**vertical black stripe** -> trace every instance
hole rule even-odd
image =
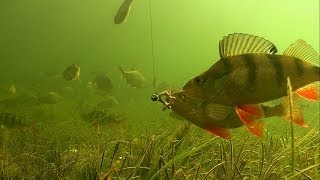
[[[284,82],[285,78],[284,77],[284,72],[283,67],[281,61],[281,56],[277,55],[271,55],[267,54],[266,56],[268,57],[275,70],[276,79],[278,84],[280,85],[278,86],[282,86]]]
[[[230,59],[226,58],[224,60],[223,58],[224,69],[225,73],[229,73],[231,70],[231,68]]]
[[[242,56],[244,59],[245,65],[248,71],[248,84],[251,88],[250,89],[255,86],[256,82],[257,74],[256,75],[257,68],[254,57],[252,56],[254,55],[249,54],[248,55],[244,55]]]
[[[226,75],[230,73],[231,69],[230,59],[226,58],[224,58],[219,61],[222,61],[223,67],[222,67],[219,65],[217,66],[222,68],[215,68],[215,70],[213,76],[214,79],[219,79]],[[212,67],[215,66],[214,64]],[[203,80],[206,81],[206,79]],[[220,63],[222,62],[217,62]]]
[[[320,67],[316,66],[314,66],[313,69],[314,73],[317,75],[318,79],[315,81],[320,81]]]
[[[294,58],[294,62],[297,70],[298,76],[299,77],[301,77],[303,75],[304,71],[304,67],[302,61],[300,59]]]

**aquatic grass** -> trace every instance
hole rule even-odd
[[[292,106],[293,108],[292,92],[292,88],[291,84],[290,79],[291,78],[287,77],[287,94],[289,103],[290,117],[290,122],[291,138],[291,169],[293,176],[295,172],[295,159],[294,152],[295,154],[294,145],[294,139],[293,122],[293,113]]]
[[[318,128],[306,129],[302,132],[295,134],[295,177],[291,173],[291,153],[290,138],[281,133],[277,134],[269,133],[262,139],[251,136],[244,128],[233,130],[234,138],[227,141],[209,134],[194,126],[183,123],[166,128],[152,127],[146,128],[140,136],[137,132],[130,133],[130,130],[124,133],[115,127],[102,126],[98,129],[74,118],[74,120],[50,122],[40,125],[40,133],[35,141],[32,140],[32,133],[27,132],[22,136],[11,132],[9,139],[1,149],[0,157],[7,156],[1,167],[5,167],[0,174],[4,177],[38,179],[62,178],[77,179],[145,179],[153,177],[157,179],[218,179],[223,177],[231,179],[269,179],[273,177],[279,178],[316,178],[319,171],[319,156],[315,156],[320,146]],[[174,129],[174,131],[167,130]]]
[[[188,150],[183,153],[179,155],[178,155],[168,162],[167,163],[167,164],[163,166],[155,173],[149,178],[147,179],[155,179],[159,173],[160,173],[165,170],[165,168],[171,167],[170,166],[174,163],[176,163],[184,158],[185,158],[193,153],[194,153],[204,148],[205,148],[211,143],[215,140],[217,139],[215,138],[213,138],[207,141],[202,143],[197,147],[192,147],[188,149]]]
[[[315,164],[320,164],[320,154],[319,150],[320,152],[320,147],[318,146],[316,146],[316,148],[314,156],[314,160]],[[315,167],[314,170],[314,175],[315,179],[319,179],[320,177],[320,169],[319,167]]]
[[[291,179],[295,178],[295,177],[303,175],[303,173],[313,168],[316,168],[320,166],[320,162],[319,164],[315,164],[308,167],[304,169],[299,171],[299,172],[292,175],[288,177],[286,176],[282,177],[285,179],[289,179],[287,180]],[[306,176],[310,178],[308,179],[313,179],[308,176],[304,174]]]

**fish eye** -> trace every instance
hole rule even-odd
[[[203,82],[204,82],[202,77],[197,77],[194,79],[196,84],[199,85],[203,84]]]

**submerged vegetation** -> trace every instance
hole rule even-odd
[[[20,131],[1,128],[0,176],[5,179],[27,178],[58,179],[76,179],[85,177],[92,179],[216,179],[318,179],[320,172],[320,133],[318,128],[313,128],[295,134],[295,154],[291,153],[292,149],[290,137],[290,130],[282,134],[272,135],[273,133],[266,130],[264,138],[257,138],[250,135],[244,128],[235,130],[237,135],[231,140],[224,140],[206,133],[196,127],[183,122],[175,132],[164,129],[157,130],[150,127],[150,131],[139,135],[129,134],[117,127],[95,126],[89,126],[83,122],[75,120],[56,123],[50,123],[39,127],[39,133],[34,133],[30,130]],[[278,126],[274,127],[270,124],[267,129],[271,129],[275,131],[281,131],[282,127]],[[309,120],[316,126],[319,115]],[[291,163],[294,158],[294,172],[291,171],[292,165]]]
[[[218,59],[218,43],[221,36],[237,32],[260,35],[276,42],[280,50],[293,40],[301,38],[311,43],[312,47],[319,50],[319,33],[318,1],[272,1],[262,3],[254,0],[237,3],[233,1],[152,1],[125,0],[115,1],[71,1],[61,2],[34,0],[21,3],[5,1],[0,1],[2,9],[0,36],[2,70],[0,78],[0,179],[88,179],[92,180],[153,179],[195,179],[242,180],[251,179],[265,180],[320,179],[320,120],[319,103],[299,102],[308,129],[293,124],[294,111],[290,85],[288,81],[290,113],[290,122],[274,116],[263,119],[265,126],[258,131],[264,137],[254,137],[245,126],[230,129],[233,138],[225,139],[213,135],[181,118],[172,116],[172,109],[162,112],[159,103],[150,102],[149,95],[166,90],[170,91],[182,88],[184,84],[198,73],[213,65],[213,60]],[[250,81],[255,79],[256,65],[251,62],[246,64]],[[277,63],[268,63],[274,72],[282,75],[285,69]],[[297,66],[297,75],[305,73],[301,67],[301,62],[295,60],[293,67]],[[237,96],[245,94],[236,88],[232,88]],[[273,93],[280,87],[272,87],[267,93]],[[275,52],[275,46],[270,45],[269,52]],[[254,38],[257,44],[264,45],[261,40]],[[232,110],[235,104],[231,102],[228,105]],[[248,36],[239,34],[245,41]],[[262,85],[273,84],[262,81]],[[304,53],[296,54],[311,57]],[[280,76],[272,78],[278,81]],[[230,123],[228,118],[222,118]],[[285,94],[285,87],[281,89]]]

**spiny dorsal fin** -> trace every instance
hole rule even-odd
[[[224,37],[219,43],[220,56],[221,58],[243,54],[262,53],[274,54],[278,51],[277,50],[274,44],[264,38],[252,35],[239,33],[235,33]]]
[[[294,57],[310,63],[314,65],[319,66],[319,56],[317,52],[308,44],[303,40],[301,39],[299,39],[292,44],[285,50],[283,54],[285,55]]]

